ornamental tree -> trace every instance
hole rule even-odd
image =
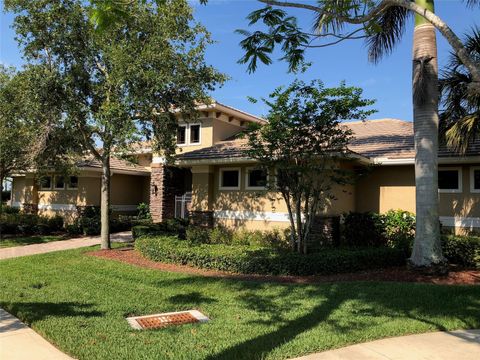
[[[395,46],[402,38],[410,17],[415,18],[412,58],[412,80],[414,135],[415,148],[416,212],[417,225],[413,250],[409,263],[414,267],[441,272],[448,271],[441,247],[438,196],[438,134],[439,126],[438,103],[438,72],[436,34],[437,30],[449,43],[459,60],[472,77],[467,90],[472,94],[480,94],[480,68],[473,55],[469,53],[459,38],[434,10],[434,0],[319,0],[314,3],[293,1],[259,0],[265,7],[250,13],[249,18],[251,27],[258,24],[264,27],[252,32],[242,30],[238,31],[246,37],[240,43],[246,54],[239,61],[248,64],[249,71],[255,71],[258,61],[268,65],[272,62],[271,55],[276,48],[280,48],[283,55],[280,59],[287,61],[291,71],[301,69],[304,64],[305,50],[325,48],[347,40],[365,39],[369,58],[374,64],[393,51]],[[314,27],[310,30],[302,29],[296,17],[288,14],[288,9],[300,9],[311,16]],[[465,0],[468,6],[476,7],[480,5],[479,0]]]
[[[312,81],[310,85],[298,80],[286,87],[280,87],[270,94],[269,99],[262,99],[269,108],[266,118],[269,122],[262,126],[255,125],[247,132],[248,144],[246,155],[258,161],[260,166],[267,171],[275,171],[276,181],[269,182],[268,188],[271,192],[280,194],[287,206],[290,224],[292,248],[301,253],[307,253],[307,242],[315,217],[335,199],[333,192],[334,186],[343,185],[353,182],[352,172],[341,166],[340,161],[348,158],[347,146],[352,132],[340,124],[342,120],[351,119],[364,120],[375,111],[365,109],[375,102],[362,98],[362,89],[353,87],[348,87],[343,84],[336,88],[325,88],[321,81]]]
[[[81,0],[6,0],[6,9],[15,13],[14,28],[27,61],[44,66],[57,85],[51,89],[50,96],[57,96],[61,105],[62,113],[61,119],[71,129],[82,149],[100,162],[102,167],[101,196],[101,249],[110,249],[109,222],[110,194],[110,157],[128,150],[130,144],[153,134],[155,149],[162,148],[167,158],[174,150],[174,139],[176,124],[176,112],[181,111],[184,116],[193,115],[196,102],[207,98],[206,92],[223,81],[223,77],[204,62],[205,47],[210,42],[209,35],[204,28],[195,22],[187,0],[163,1],[155,4],[144,1],[131,1],[123,11],[128,15],[123,22],[115,22],[101,31],[96,31],[95,25],[91,20],[92,6]]]

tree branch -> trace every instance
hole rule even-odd
[[[480,68],[470,56],[468,52],[459,38],[443,20],[434,13],[408,0],[384,0],[375,7],[370,10],[366,15],[358,17],[347,17],[327,10],[321,7],[298,3],[272,0],[258,0],[268,5],[283,7],[287,7],[305,9],[329,16],[343,22],[351,24],[363,24],[370,21],[390,7],[397,6],[405,8],[423,17],[435,27],[445,38],[452,47],[462,62],[472,75],[472,82],[469,86],[469,88],[480,94]],[[322,47],[329,45],[319,46]]]

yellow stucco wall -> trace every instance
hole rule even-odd
[[[111,178],[111,201],[112,205],[137,205],[144,201],[144,177],[140,176],[135,176],[119,174],[114,174]]]
[[[391,209],[400,209],[415,212],[415,177],[413,164],[405,166],[385,166],[374,168],[371,173],[367,175],[357,183],[356,187],[357,191],[356,206],[357,211],[371,211],[383,213]],[[462,173],[462,193],[447,193],[439,192],[439,215],[446,217],[480,217],[480,193],[470,193],[470,167],[475,164],[461,165]],[[453,166],[441,165],[439,169],[446,169],[459,166]]]
[[[218,143],[216,142],[222,141],[229,138],[234,135],[235,135],[239,133],[244,129],[242,127],[228,123],[225,122],[217,119],[215,119],[213,123],[213,143]]]
[[[288,222],[270,220],[283,216],[285,220],[288,212],[285,202],[280,194],[259,190],[246,190],[246,170],[255,164],[244,164],[244,165],[214,166],[196,166],[192,168],[192,210],[213,211],[217,214],[234,213],[235,219],[217,219],[216,222],[224,225],[237,227],[242,226],[252,230],[263,229],[271,229],[276,226],[282,228],[288,226]],[[334,192],[336,199],[331,202],[330,206],[324,209],[323,214],[328,215],[337,215],[354,210],[355,202],[355,185],[337,186]],[[240,169],[240,190],[220,190],[220,169],[235,169]],[[252,220],[252,216],[263,217],[264,219]],[[268,181],[275,181],[271,176]],[[261,213],[267,213],[264,217]]]

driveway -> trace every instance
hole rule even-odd
[[[372,360],[441,360],[476,360],[480,359],[480,330],[461,330],[449,332],[437,332],[390,338],[350,346],[338,349],[309,355],[294,359],[293,360]]]
[[[90,237],[76,238],[74,239],[57,241],[41,244],[36,244],[0,249],[0,260],[18,257],[52,252],[57,251],[73,249],[91,246],[100,244],[101,240],[100,236],[94,236]],[[132,241],[132,233],[130,232],[124,232],[111,234],[111,242],[128,242]]]

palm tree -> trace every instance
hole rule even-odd
[[[440,114],[441,134],[445,136],[447,145],[451,149],[461,154],[465,154],[469,144],[476,138],[480,137],[480,94],[468,91],[468,87],[472,80],[471,76],[455,53],[451,53],[450,60],[442,74],[442,78],[440,81],[441,103],[443,107]],[[480,67],[480,29],[476,27],[472,29],[471,34],[466,34],[465,45],[467,51]]]
[[[441,270],[446,263],[441,250],[438,204],[438,132],[439,126],[438,103],[438,74],[437,49],[435,27],[422,16],[415,14],[415,24],[413,37],[412,66],[413,120],[414,124],[415,162],[416,206],[416,232],[413,250],[410,260],[411,264],[417,267],[433,267]],[[399,7],[391,7],[381,14],[377,22],[381,30],[368,37],[367,42],[369,46],[369,58],[376,63],[385,53],[390,52],[403,35],[409,13],[407,9]],[[434,13],[434,0],[415,0],[416,4]]]

